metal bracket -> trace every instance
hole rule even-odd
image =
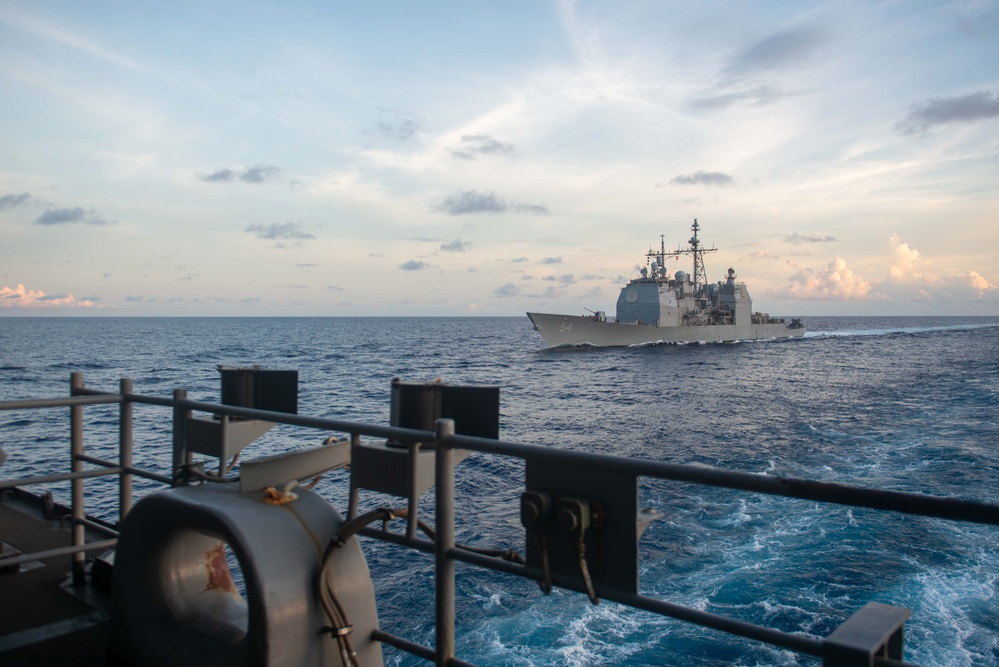
[[[825,639],[823,646],[823,667],[873,667],[875,657],[901,661],[903,657],[903,639],[904,623],[911,615],[911,610],[875,602],[870,602],[851,616]]]
[[[526,558],[529,566],[571,580],[570,588],[593,595],[588,579],[595,585],[633,594],[638,592],[638,484],[635,475],[594,468],[569,466],[528,459],[526,463],[526,491],[521,498],[521,520],[526,532]],[[586,573],[581,572],[581,551],[585,553]],[[542,581],[542,589],[551,582]]]

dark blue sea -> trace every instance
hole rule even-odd
[[[167,396],[182,386],[192,399],[219,400],[218,364],[299,370],[301,414],[388,424],[390,379],[501,386],[501,438],[516,442],[937,495],[999,502],[999,318],[807,318],[804,339],[730,344],[546,350],[527,318],[0,318],[0,399],[67,395],[70,371],[82,371],[88,386],[115,391],[119,377],[133,378],[137,393]],[[926,665],[994,665],[999,663],[999,528],[670,483],[642,481],[640,502],[665,513],[641,538],[640,590],[654,597],[797,633],[823,637],[869,600],[913,609],[906,630],[906,660]],[[818,660],[608,603],[591,606],[585,595],[557,590],[547,598],[534,583],[458,565],[458,656],[481,665],[819,665]],[[477,454],[458,467],[458,539],[470,545],[523,548],[517,501],[524,482],[521,463]],[[433,643],[432,559],[424,555],[366,539],[364,545],[377,587],[381,625],[388,631],[428,645]],[[68,409],[0,413],[0,442],[8,454],[4,478],[68,467]],[[170,420],[164,408],[136,407],[136,463],[164,471],[169,458]],[[115,408],[87,408],[87,452],[113,457],[117,438]],[[279,427],[247,451],[246,456],[320,444],[321,433]],[[111,488],[89,483],[88,511],[112,515],[114,497]],[[326,477],[318,490],[343,510],[347,495],[344,472]],[[385,648],[387,664],[427,664]],[[59,500],[68,500],[67,488],[51,487]],[[365,497],[370,506],[400,501]]]

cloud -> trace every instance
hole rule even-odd
[[[472,243],[456,239],[450,243],[442,244],[440,247],[441,250],[449,252],[464,252]]]
[[[692,98],[685,104],[692,110],[709,110],[726,108],[741,103],[759,106],[768,105],[796,93],[786,93],[770,85],[755,85],[750,87],[738,89],[731,92],[723,92]]]
[[[0,197],[0,211],[11,209],[30,203],[32,200],[32,196],[28,193],[23,193],[18,195],[7,195]]]
[[[768,290],[768,295],[780,298],[790,298],[810,300],[845,300],[865,298],[871,292],[871,284],[853,273],[847,266],[846,261],[836,257],[825,270],[817,271],[807,268],[802,268],[789,278],[789,284],[782,290]]]
[[[46,226],[69,224],[83,224],[99,226],[113,224],[96,213],[92,210],[85,210],[79,206],[72,208],[55,208],[49,209],[36,219],[34,224]]]
[[[455,159],[473,160],[480,155],[512,155],[515,151],[513,144],[499,141],[487,135],[463,135],[461,139],[462,147],[448,150]]]
[[[253,224],[246,227],[246,232],[256,234],[259,239],[314,239],[315,236],[302,230],[297,223],[289,222],[284,224],[274,223],[269,225]]]
[[[999,96],[986,91],[981,91],[951,98],[934,98],[922,103],[912,105],[907,116],[896,124],[896,130],[903,135],[921,134],[933,127],[954,123],[972,123],[999,117]]]
[[[417,260],[410,260],[398,266],[401,269],[407,271],[417,271],[426,269],[431,266],[425,262]]]
[[[384,138],[397,141],[406,141],[426,130],[426,123],[418,117],[409,113],[388,109],[381,109],[382,113],[391,117],[387,120],[379,120],[374,127],[374,132]]]
[[[41,290],[26,289],[23,284],[19,284],[15,287],[0,286],[0,309],[7,308],[35,308],[39,309],[52,308],[83,308],[96,307],[100,297],[94,296],[78,299],[70,294],[60,294],[50,295]]]
[[[719,172],[711,172],[699,171],[695,173],[687,175],[679,175],[671,179],[670,183],[677,185],[697,185],[720,186],[730,186],[734,184],[734,179],[729,175]]]
[[[432,210],[450,215],[460,215],[480,213],[500,213],[511,211],[524,212],[545,215],[550,212],[545,204],[533,204],[511,203],[499,197],[491,191],[481,193],[475,190],[468,191],[461,190],[451,195],[441,204],[432,206]]]
[[[249,183],[262,183],[274,179],[281,174],[282,170],[277,167],[269,165],[257,165],[246,169],[239,175],[239,180]]]
[[[798,67],[803,61],[812,59],[827,40],[825,32],[817,28],[807,26],[777,32],[770,35],[755,44],[736,58],[728,68],[729,72],[742,72],[752,70],[767,70],[778,69],[788,66]]]
[[[222,168],[208,174],[200,173],[194,175],[201,181],[213,183],[225,183],[237,181],[255,184],[276,180],[283,172],[281,168],[271,165],[262,164],[237,170]]]
[[[893,298],[918,301],[961,302],[978,301],[986,298],[999,296],[999,288],[974,269],[959,274],[939,275],[933,271],[934,263],[922,257],[920,252],[902,240],[898,234],[892,234],[889,238],[889,246],[892,252],[887,275],[883,282],[877,286],[879,291]]]
[[[559,264],[563,261],[561,257],[546,257],[541,260],[541,263],[547,265],[555,264]]]
[[[796,232],[785,235],[784,241],[795,245],[805,243],[825,243],[834,242],[838,239],[830,235],[804,234]]]
[[[492,292],[493,296],[505,298],[518,296],[522,290],[513,283],[508,283],[497,288]]]

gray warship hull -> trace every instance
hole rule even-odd
[[[591,317],[541,313],[527,313],[534,326],[549,347],[574,346],[586,345],[604,347],[641,345],[645,344],[710,343],[782,338],[800,337],[804,335],[804,328],[791,329],[785,323],[772,323],[736,325],[670,326],[659,326],[644,324],[602,321]]]

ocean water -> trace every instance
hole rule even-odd
[[[999,318],[807,318],[804,339],[727,344],[547,350],[525,318],[0,318],[0,399],[67,395],[70,371],[82,371],[88,386],[114,391],[119,377],[132,377],[137,393],[167,396],[180,386],[194,399],[217,401],[219,364],[299,370],[300,414],[388,424],[390,378],[499,386],[503,440],[753,472],[997,502],[999,477]],[[640,502],[665,513],[641,538],[640,589],[655,597],[794,632],[823,636],[872,599],[914,610],[906,628],[906,660],[926,665],[993,665],[999,663],[999,528],[907,516],[642,479]],[[483,665],[819,665],[816,659],[607,603],[592,607],[584,595],[558,590],[546,598],[535,583],[458,565],[458,657]],[[472,545],[524,549],[517,502],[524,480],[520,462],[477,454],[457,468],[458,540]],[[424,555],[365,539],[384,629],[415,641],[433,644],[432,560]],[[1,470],[6,478],[39,473],[68,460],[68,409],[0,413],[0,442],[10,457]],[[162,471],[169,458],[170,418],[163,408],[136,407],[136,462]],[[87,452],[111,457],[117,445],[115,408],[87,408]],[[247,451],[247,456],[320,443],[320,433],[279,427]],[[114,500],[110,486],[88,483],[88,511],[111,516]],[[336,472],[317,488],[342,510],[346,504],[346,476]],[[427,664],[386,647],[387,664]],[[370,506],[402,501],[364,496]],[[53,486],[57,499],[67,499],[66,487]],[[432,515],[432,490],[422,505]]]

